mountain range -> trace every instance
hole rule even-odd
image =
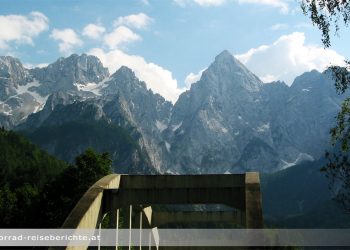
[[[72,161],[74,156],[89,147],[110,152],[114,163],[114,171],[126,173],[232,173],[256,170],[263,172],[272,172],[290,167],[304,161],[313,161],[322,157],[329,144],[329,129],[333,126],[343,98],[336,93],[333,80],[327,72],[322,73],[315,71],[307,72],[296,78],[291,86],[281,82],[264,83],[255,75],[227,51],[222,51],[203,73],[199,81],[191,85],[190,89],[181,94],[177,102],[173,104],[148,88],[145,82],[139,80],[131,69],[123,66],[111,75],[97,57],[85,54],[79,55],[74,54],[66,58],[61,58],[44,68],[26,69],[18,59],[8,56],[0,57],[0,126],[20,131],[29,137],[42,148],[64,160]]]

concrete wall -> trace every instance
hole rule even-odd
[[[69,228],[84,229],[89,228],[94,229],[98,227],[105,213],[110,212],[114,213],[117,209],[131,205],[137,206],[144,205],[143,213],[148,223],[148,227],[152,228],[171,220],[165,218],[169,215],[174,218],[172,222],[185,221],[202,221],[223,221],[228,220],[236,222],[240,221],[246,228],[263,228],[263,223],[259,174],[257,173],[247,173],[245,174],[221,175],[163,175],[159,176],[153,175],[120,175],[114,174],[106,176],[94,184],[83,196],[67,218],[62,228]],[[231,213],[204,213],[200,215],[196,212],[187,214],[184,211],[176,214],[160,214],[157,216],[150,206],[154,204],[224,204],[240,210],[241,212],[239,217],[234,211]],[[67,248],[70,249],[87,249],[85,248]]]

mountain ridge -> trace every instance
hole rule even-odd
[[[126,129],[137,142],[143,152],[148,155],[154,169],[162,173],[215,173],[253,171],[272,172],[291,165],[303,156],[310,159],[317,159],[322,155],[328,144],[328,130],[333,124],[333,118],[339,109],[342,99],[335,92],[332,80],[327,75],[314,71],[299,76],[290,87],[281,81],[265,84],[255,75],[227,51],[223,51],[203,73],[201,79],[192,85],[190,89],[182,94],[174,105],[147,87],[145,82],[139,80],[131,69],[123,66],[111,75],[97,57],[85,55],[72,55],[66,58],[61,58],[43,69],[25,70],[18,75],[28,74],[28,81],[18,99],[18,90],[14,86],[15,95],[9,101],[0,103],[0,125],[13,128],[34,131],[45,125],[68,122],[70,117],[84,117],[83,107],[91,107],[89,115],[91,120],[103,120]],[[69,113],[64,113],[60,107],[70,105]],[[35,98],[43,93],[47,96],[39,102]],[[31,76],[29,72],[35,72],[40,81],[35,76]],[[0,71],[5,76],[5,71]]]

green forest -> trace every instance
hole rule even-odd
[[[1,228],[56,228],[61,226],[67,216],[79,199],[95,181],[108,174],[111,173],[111,160],[108,153],[98,153],[91,149],[88,149],[83,153],[77,156],[74,164],[69,164],[63,161],[59,160],[40,149],[22,136],[2,128],[0,130],[0,146],[1,150],[0,159],[0,204]]]

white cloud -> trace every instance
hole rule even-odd
[[[201,6],[207,7],[212,6],[219,6],[225,3],[227,1],[225,0],[194,0],[194,2]]]
[[[109,71],[113,73],[122,66],[126,66],[130,68],[134,71],[136,76],[142,81],[146,82],[147,87],[151,89],[155,92],[160,94],[166,99],[175,103],[179,96],[183,91],[183,89],[179,89],[177,85],[177,80],[173,78],[172,73],[158,65],[151,62],[147,62],[143,57],[135,55],[129,55],[122,51],[118,49],[113,50],[106,52],[99,48],[94,48],[87,53],[97,56],[106,67],[108,67]]]
[[[257,4],[269,6],[277,8],[283,13],[288,13],[289,9],[288,0],[230,0],[233,2],[237,2],[240,4]],[[184,7],[189,4],[192,3],[192,4],[196,4],[203,7],[220,6],[230,1],[228,0],[173,0],[174,3],[182,7]]]
[[[185,81],[186,88],[189,89],[193,83],[194,83],[200,80],[201,77],[203,72],[208,68],[206,68],[201,70],[197,73],[192,73],[192,72],[186,76]]]
[[[43,14],[39,12],[31,12],[28,16],[16,15],[0,15],[0,25],[1,29],[0,36],[0,49],[9,49],[10,47],[9,43],[14,42],[26,44],[33,44],[33,38],[37,36],[42,32],[48,29],[49,19]]]
[[[88,25],[84,27],[83,31],[83,35],[93,39],[97,39],[101,38],[101,35],[106,31],[105,27],[104,27],[100,25],[92,24],[88,24]]]
[[[81,46],[83,43],[75,32],[74,30],[68,28],[66,29],[61,29],[63,30],[55,29],[53,30],[50,36],[52,38],[57,41],[59,41],[59,51],[64,54],[68,54],[72,53],[73,48]]]
[[[110,49],[114,49],[118,47],[123,44],[128,43],[139,40],[141,40],[141,37],[128,28],[124,26],[120,26],[110,33],[104,36],[104,42]]]
[[[119,26],[124,25],[132,28],[143,29],[150,25],[152,23],[153,19],[143,13],[137,13],[139,14],[134,14],[126,16],[119,17],[114,23],[115,26]]]
[[[288,28],[289,26],[286,24],[282,23],[278,23],[273,25],[270,27],[270,29],[275,31],[278,30],[283,30]]]
[[[173,0],[174,3],[182,7],[185,7],[188,3],[192,3],[191,2],[203,7],[218,6],[222,5],[228,1],[226,0]]]
[[[263,80],[263,81],[268,82],[275,80],[282,80],[290,85],[295,77],[307,71],[315,69],[319,71],[325,70],[330,64],[339,65],[344,65],[344,57],[340,55],[335,51],[330,49],[325,49],[317,45],[309,44],[305,44],[305,34],[300,32],[296,32],[282,36],[272,44],[268,45],[263,45],[257,48],[253,48],[241,55],[236,55],[236,57]]]
[[[277,8],[283,13],[288,13],[289,11],[289,6],[286,0],[236,0],[241,4],[256,4],[265,5]]]
[[[265,76],[260,77],[263,82],[268,83],[278,80],[276,77],[276,76],[268,74],[267,75],[263,75]]]

